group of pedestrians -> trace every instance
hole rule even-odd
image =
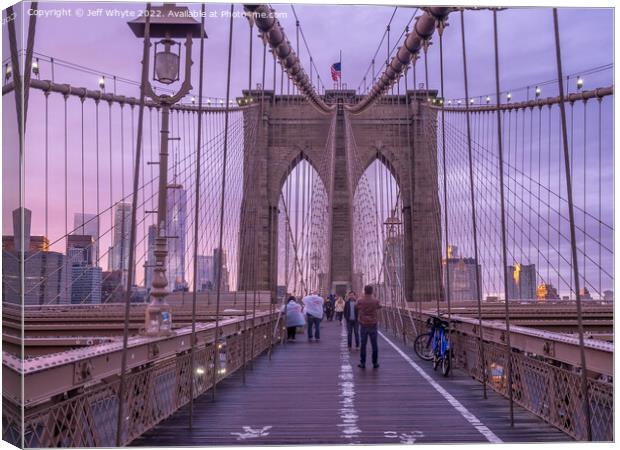
[[[339,296],[331,295],[324,299],[315,291],[302,298],[300,305],[294,296],[290,296],[285,307],[288,341],[294,341],[297,327],[307,325],[308,342],[320,342],[320,325],[324,315],[329,322],[333,320],[334,312],[340,325],[344,319],[347,329],[347,346],[351,352],[354,339],[356,349],[360,349],[360,362],[357,366],[364,369],[366,365],[367,353],[367,343],[370,339],[372,351],[372,363],[374,368],[378,368],[378,311],[381,307],[380,302],[373,296],[373,287],[369,285],[364,287],[364,294],[358,299],[355,292],[351,291],[347,294],[346,300]]]

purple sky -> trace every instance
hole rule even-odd
[[[142,40],[134,37],[126,23],[131,17],[108,17],[107,12],[134,13],[145,7],[143,3],[107,3],[45,2],[38,6],[50,15],[38,17],[35,52],[78,64],[92,70],[91,74],[55,65],[55,81],[96,90],[100,72],[139,81]],[[358,87],[394,10],[392,6],[334,6],[296,5],[296,11],[316,65],[326,86],[331,87],[329,68],[342,50],[343,81],[350,89]],[[503,91],[530,86],[555,78],[555,67],[552,13],[550,8],[518,8],[499,12],[501,67],[501,86]],[[559,13],[565,74],[576,74],[587,69],[613,62],[613,10],[609,8],[562,8]],[[488,11],[469,11],[465,13],[471,97],[482,96],[494,91],[492,28],[492,13]],[[206,23],[204,91],[207,97],[225,96],[228,18],[208,17]],[[7,149],[16,146],[16,136],[5,130],[16,122],[12,111],[14,101],[12,94],[3,98],[4,112],[3,234],[12,234],[10,211],[16,206],[11,196],[17,183],[15,163]],[[463,97],[463,88],[459,13],[453,13],[444,35],[445,71],[445,98]],[[248,24],[245,18],[234,19],[231,97],[235,97],[248,86]],[[44,138],[42,122],[43,96],[38,91],[31,96],[28,130],[27,168],[30,156],[36,160],[30,166],[37,166]],[[43,187],[40,170],[27,171],[27,207],[33,210],[33,234],[42,233]],[[416,8],[400,7],[396,12],[391,28],[390,47],[394,45]],[[439,88],[439,47],[436,35],[428,55],[430,88]],[[56,147],[62,143],[61,102],[57,99],[52,106],[52,142]],[[287,14],[280,19],[291,42],[295,45],[295,21],[290,5],[274,5],[277,12]],[[587,89],[613,84],[612,70],[584,77]],[[261,78],[262,45],[255,36],[253,60],[253,87]],[[196,38],[193,51],[193,77],[194,93],[198,90],[198,56],[199,42]],[[116,93],[137,96],[138,88],[118,81]],[[51,79],[51,66],[41,55],[41,79]],[[70,129],[77,130],[80,125],[76,100],[70,118]],[[207,4],[207,11],[219,14],[230,9],[230,4]],[[266,87],[273,87],[271,59],[267,54]],[[551,83],[543,87],[543,96],[557,96],[557,88]],[[3,29],[3,61],[9,56],[6,25]],[[300,55],[305,68],[309,72],[309,57],[301,41]],[[377,56],[377,73],[386,54],[386,41]],[[50,234],[52,239],[65,229],[61,220]],[[513,102],[525,99],[526,90],[513,93]],[[423,81],[423,60],[418,63],[418,82]],[[76,146],[79,139],[74,132],[70,138],[70,146]],[[101,17],[88,17],[89,11],[97,13],[101,8],[103,12]],[[86,139],[92,139],[93,129],[86,127]],[[107,76],[107,91],[113,90],[112,80]],[[607,156],[611,163],[611,141],[608,141]],[[55,17],[53,11],[65,10],[63,17]],[[606,135],[610,135],[612,122],[607,121]],[[86,114],[93,114],[93,106],[86,106]],[[575,91],[574,78],[569,84],[570,91]],[[199,4],[190,4],[192,10],[199,11]],[[243,6],[237,3],[234,10],[241,11]],[[84,17],[75,17],[79,9]]]

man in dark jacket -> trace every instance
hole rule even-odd
[[[367,285],[364,289],[364,296],[359,299],[355,307],[360,325],[361,341],[360,363],[357,367],[365,368],[366,356],[367,339],[370,338],[372,349],[372,362],[374,368],[378,368],[378,342],[377,344],[378,332],[377,326],[378,320],[378,309],[382,307],[379,302],[373,295],[373,286]]]
[[[351,350],[352,346],[352,336],[354,332],[355,336],[356,349],[360,348],[359,347],[359,338],[358,315],[357,311],[355,307],[356,303],[356,299],[354,291],[350,291],[347,296],[347,299],[345,303],[343,314],[347,328],[347,341],[348,349]]]

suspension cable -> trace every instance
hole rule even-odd
[[[561,125],[566,187],[569,204],[568,208],[570,229],[572,266],[575,285],[576,302],[581,368],[581,378],[582,400],[586,424],[586,440],[592,441],[592,434],[591,415],[589,401],[586,360],[584,346],[584,334],[582,312],[581,295],[579,289],[580,281],[576,245],[575,219],[574,214],[571,171],[568,146],[565,108],[563,99],[564,95],[563,90],[563,83],[561,51],[557,8],[553,8],[553,17],[559,94],[561,99],[560,103]]]
[[[465,32],[464,11],[460,10],[461,28],[461,33],[463,68],[465,99],[467,112],[466,113],[467,142],[468,152],[469,180],[472,222],[473,243],[474,249],[475,277],[477,308],[479,327],[479,337],[480,361],[483,389],[483,397],[487,399],[486,374],[486,363],[484,351],[484,345],[481,306],[482,296],[480,281],[480,275],[478,249],[478,240],[474,184],[472,148],[471,137],[471,128],[470,124],[468,78],[465,39]]]
[[[226,182],[226,174],[227,162],[229,125],[231,69],[232,53],[234,4],[231,4],[230,11],[228,48],[227,76],[226,99],[224,121],[224,138],[222,170],[221,198],[220,203],[219,238],[219,259],[218,266],[223,262],[223,251],[224,211]],[[217,379],[219,367],[219,357],[217,354],[217,342],[219,338],[221,285],[222,277],[222,271],[221,266],[217,272],[216,300],[215,325],[215,335],[213,347],[214,357],[214,363],[212,384],[212,399],[215,400]]]
[[[507,383],[510,409],[510,426],[514,427],[514,411],[513,400],[512,377],[512,352],[511,345],[508,284],[507,251],[506,248],[506,223],[504,197],[504,168],[503,157],[502,134],[502,122],[499,110],[497,113],[497,120],[499,172],[501,222],[502,260],[504,276],[505,312],[506,336]],[[500,101],[499,66],[498,34],[497,27],[497,11],[493,9],[494,50],[495,58],[495,71],[496,99],[497,107],[499,107]]]
[[[124,405],[125,401],[124,397],[127,363],[127,352],[129,328],[129,320],[131,297],[131,288],[133,284],[134,271],[133,269],[135,254],[136,228],[136,219],[142,140],[143,118],[144,107],[146,92],[146,86],[149,68],[150,34],[150,16],[146,15],[145,22],[143,46],[142,71],[142,81],[141,88],[137,139],[136,144],[136,162],[134,170],[133,183],[133,189],[130,224],[129,255],[128,254],[129,268],[127,279],[127,286],[124,298],[124,307],[123,346],[121,361],[121,369],[118,396],[118,408],[116,438],[116,446],[120,447],[123,441],[124,423]],[[150,2],[146,4],[146,11],[151,11]]]

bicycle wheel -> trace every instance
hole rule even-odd
[[[442,360],[441,365],[441,371],[444,377],[448,377],[447,376],[450,370],[451,351],[448,349],[445,354]]]
[[[417,336],[414,342],[414,350],[417,356],[423,360],[428,361],[433,360],[433,350],[430,344],[431,340],[431,336],[430,332],[428,332]]]

